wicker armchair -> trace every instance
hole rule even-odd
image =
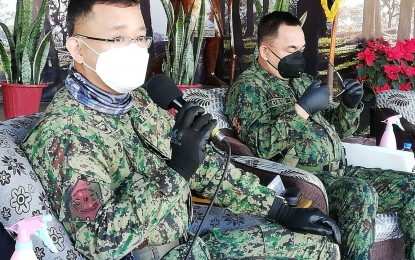
[[[327,201],[327,195],[324,188],[315,176],[307,172],[291,167],[284,166],[277,163],[253,157],[253,153],[247,146],[237,139],[231,128],[223,111],[226,93],[226,89],[222,88],[215,88],[213,89],[190,89],[183,91],[186,100],[194,102],[203,107],[218,120],[218,127],[221,128],[221,132],[228,136],[232,147],[233,161],[236,166],[256,174],[261,179],[261,183],[266,185],[274,178],[276,174],[280,175],[283,182],[286,187],[297,187],[301,189],[304,197],[312,200],[312,206],[320,208],[324,212],[329,212]],[[376,218],[375,235],[375,243],[372,252],[372,259],[376,260],[383,259],[405,259],[404,248],[404,244],[401,232],[398,225],[398,218],[396,213],[379,213]],[[346,142],[359,142],[374,145],[374,140],[365,138],[351,138]],[[415,100],[415,92],[405,94],[409,96],[402,100],[406,101],[410,98]],[[218,149],[225,150],[225,147],[219,143],[215,143]],[[391,104],[391,102],[385,101],[378,104]],[[393,102],[396,104],[405,104],[408,102]],[[395,99],[397,97],[392,95]]]

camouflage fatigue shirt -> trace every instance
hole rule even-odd
[[[294,148],[299,160],[299,164],[310,166],[323,166],[331,162],[340,160],[342,147],[340,138],[349,136],[357,129],[359,122],[359,116],[362,110],[362,104],[356,109],[348,109],[342,104],[331,102],[329,109],[311,115],[307,121],[297,114],[294,106],[298,99],[312,82],[312,77],[305,74],[300,78],[293,79],[286,81],[279,79],[268,72],[255,61],[251,67],[239,76],[228,92],[225,111],[240,139],[249,145],[255,154],[261,158],[270,159],[287,148]]]
[[[165,163],[170,157],[170,133],[174,120],[167,112],[158,108],[150,99],[145,91],[141,89],[135,90],[133,108],[127,113],[117,116],[98,112],[79,103],[64,87],[58,92],[38,123],[22,144],[31,164],[38,175],[47,193],[52,206],[75,243],[75,247],[88,258],[99,259],[118,259],[141,245],[160,245],[176,240],[185,234],[189,225],[191,213],[187,210],[189,187],[208,198],[212,196],[222,174],[223,159],[214,152],[211,146],[207,146],[207,155],[202,165],[189,183]],[[258,177],[230,166],[228,174],[216,203],[233,211],[250,213],[266,217],[275,199],[274,192],[260,185]]]

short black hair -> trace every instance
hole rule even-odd
[[[74,28],[77,21],[82,18],[87,16],[88,14],[92,12],[92,9],[95,4],[100,4],[115,5],[128,7],[141,4],[139,0],[70,0],[68,5],[67,14],[66,21],[67,19],[67,29],[69,36],[72,36],[74,32]]]
[[[281,25],[283,24],[291,26],[301,26],[301,21],[289,12],[275,11],[262,17],[259,23],[258,28],[257,43],[259,47],[263,40],[268,37],[275,37],[278,35],[278,31]]]

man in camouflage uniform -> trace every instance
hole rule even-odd
[[[137,259],[182,259],[187,252],[186,231],[191,221],[191,211],[189,207],[191,189],[207,198],[211,198],[221,178],[224,162],[206,141],[216,122],[209,114],[198,116],[204,110],[196,106],[180,109],[175,122],[171,116],[152,102],[143,88],[136,88],[143,83],[148,59],[147,49],[151,43],[151,38],[146,37],[146,29],[136,0],[71,0],[68,9],[68,37],[66,46],[74,61],[63,88],[58,92],[38,123],[22,144],[23,148],[46,190],[52,206],[80,252],[90,259],[119,259],[127,255]],[[306,259],[338,259],[338,246],[331,241],[331,236],[339,244],[340,232],[332,219],[315,209],[290,208],[272,190],[260,185],[257,177],[230,166],[217,200],[218,204],[233,211],[266,217],[275,223],[256,226],[240,230],[227,230],[215,229],[197,240],[192,252],[192,259],[217,259],[250,257],[273,258],[288,257]]]
[[[342,232],[341,254],[346,259],[370,259],[370,253],[373,246],[375,233],[375,217],[377,212],[398,212],[399,224],[405,240],[407,257],[415,260],[415,218],[415,175],[408,173],[348,166],[342,166],[342,150],[341,138],[350,136],[356,129],[359,123],[359,115],[362,110],[361,100],[363,93],[362,86],[355,80],[344,80],[345,90],[340,103],[332,102],[328,86],[320,86],[320,81],[315,81],[309,76],[302,73],[305,63],[302,53],[306,44],[300,21],[291,14],[283,12],[275,12],[263,17],[258,27],[258,35],[259,57],[248,70],[241,74],[229,90],[226,103],[226,112],[241,140],[251,147],[256,156],[292,165],[315,173],[325,185],[329,197],[330,215],[337,221]]]

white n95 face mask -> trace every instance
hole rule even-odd
[[[103,82],[113,90],[119,93],[128,93],[144,84],[146,75],[149,57],[148,49],[139,47],[135,44],[130,44],[126,46],[118,48],[114,48],[101,53],[97,52],[87,44],[81,40],[84,44],[98,55],[98,57],[95,70],[87,64],[84,63],[86,67],[96,72]]]

